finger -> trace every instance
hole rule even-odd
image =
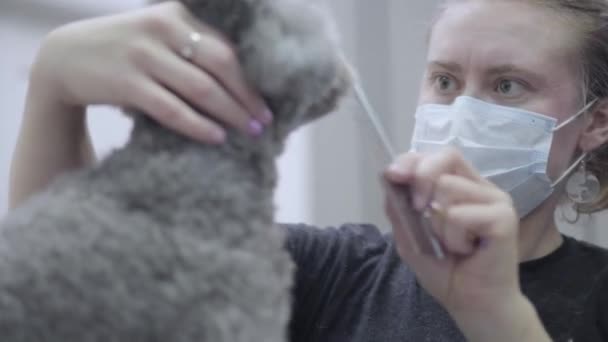
[[[396,247],[401,257],[406,260],[411,259],[416,252],[413,237],[409,228],[405,226],[406,222],[403,222],[398,211],[399,209],[391,198],[387,196],[384,202],[385,212],[391,223],[395,240],[396,240]]]
[[[188,34],[192,32],[200,32],[200,39],[196,44],[196,48],[191,62],[195,65],[213,75],[243,106],[253,117],[263,123],[268,124],[272,121],[272,114],[266,103],[257,92],[253,90],[246,80],[233,45],[218,31],[194,18],[189,11],[185,10],[180,13],[185,22],[177,29],[171,42],[173,51],[179,52],[183,47],[178,44],[188,44]]]
[[[471,254],[481,248],[485,249],[492,248],[495,255],[508,255],[516,258],[517,252],[518,220],[513,208],[504,203],[495,203],[491,205],[475,204],[459,205],[448,208],[445,213],[445,227],[440,234],[440,238],[448,250],[453,253]]]
[[[216,78],[228,91],[232,95],[241,103],[254,118],[266,124],[271,123],[273,117],[270,110],[260,96],[250,87],[243,74],[240,63],[232,47],[225,41],[210,35],[202,35],[192,62],[208,72]]]
[[[153,80],[143,77],[139,78],[131,78],[129,101],[130,106],[143,110],[148,115],[163,125],[193,139],[206,143],[222,143],[225,139],[225,133],[222,128],[213,122],[201,116],[195,112],[184,102],[166,89],[160,86]]]
[[[483,183],[479,183],[463,177],[449,174],[442,174],[435,183],[431,204],[429,210],[432,224],[435,234],[441,237],[445,236],[445,230],[448,226],[446,222],[445,208],[450,208],[459,205],[469,205],[478,204],[483,205],[502,204],[506,206],[511,205],[511,201],[509,196],[493,185]],[[464,245],[459,245],[456,250],[466,254],[471,251],[468,249],[462,249]]]
[[[482,179],[469,163],[465,161],[460,152],[452,148],[448,148],[438,153],[427,155],[419,160],[414,171],[414,190],[414,204],[417,209],[421,210],[428,205],[432,197],[436,180],[443,174],[452,174],[467,178],[477,182],[482,182]]]
[[[149,75],[203,112],[247,134],[254,136],[260,135],[263,130],[262,124],[252,118],[244,108],[212,77],[190,63],[161,48],[147,54],[140,63]]]
[[[480,238],[467,230],[470,227],[465,227],[452,223],[454,212],[447,210],[441,210],[431,215],[432,229],[434,234],[439,240],[444,247],[447,253],[455,255],[468,255],[474,252],[475,244]]]
[[[396,158],[396,159],[389,167],[384,173],[386,179],[393,183],[402,183],[400,184],[408,183],[414,175],[414,171],[418,162],[421,158],[421,154],[413,152],[403,154]]]
[[[434,269],[439,270],[443,264],[443,260],[421,253],[416,247],[415,239],[411,232],[411,228],[406,226],[406,222],[402,221],[396,203],[387,197],[385,200],[385,212],[391,223],[396,248],[398,253],[402,260],[416,272],[427,272]]]
[[[442,174],[435,182],[432,197],[432,201],[437,202],[444,207],[448,207],[453,205],[466,203],[471,204],[488,204],[496,202],[501,202],[510,203],[510,197],[495,186],[491,184],[481,183],[463,177],[450,174]]]

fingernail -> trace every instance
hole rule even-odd
[[[267,125],[273,122],[273,115],[271,111],[267,108],[262,112],[261,119],[263,124]]]
[[[256,120],[251,120],[249,123],[249,133],[256,137],[261,135],[264,129],[263,125],[258,121]]]

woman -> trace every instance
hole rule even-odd
[[[559,235],[552,216],[572,169],[584,163],[590,171],[583,176],[594,174],[606,185],[608,121],[608,4],[598,0],[494,1],[464,0],[445,2],[432,29],[413,146],[418,152],[402,155],[386,172],[386,179],[395,184],[410,184],[417,209],[424,210],[431,202],[438,211],[432,225],[447,254],[442,260],[415,253],[392,201],[387,201],[387,212],[393,223],[393,235],[382,236],[375,227],[351,225],[329,230],[287,226],[287,246],[298,265],[291,333],[293,341],[540,341],[591,341],[608,339],[608,323],[602,303],[606,278],[600,274],[608,261],[607,251]],[[196,23],[179,4],[168,3],[121,15],[77,23],[57,30],[48,37],[33,68],[24,121],[13,164],[11,202],[16,207],[58,174],[93,163],[94,158],[84,123],[84,112],[87,105],[100,103],[139,108],[166,125],[205,143],[222,143],[224,124],[237,127],[247,134],[258,135],[273,118],[261,99],[245,85],[229,43],[206,26]],[[181,55],[184,39],[191,32],[198,32],[196,54]],[[596,195],[589,209],[602,210],[606,200]],[[198,117],[196,111],[211,113],[209,118]],[[498,162],[499,167],[489,167],[488,161]],[[528,160],[522,167],[516,157]]]

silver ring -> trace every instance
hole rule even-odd
[[[202,38],[201,34],[198,32],[191,32],[188,37],[188,42],[180,51],[180,55],[187,60],[192,60],[195,54],[196,50],[197,47]]]

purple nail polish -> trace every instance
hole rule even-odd
[[[261,135],[264,129],[263,125],[258,121],[256,120],[251,120],[249,123],[249,133],[256,137]]]

